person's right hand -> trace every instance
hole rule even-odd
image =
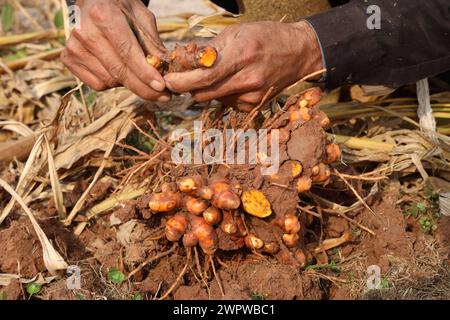
[[[148,100],[157,100],[163,102],[170,101],[170,94],[165,89],[165,83],[163,78],[156,69],[149,65],[146,60],[146,54],[153,54],[162,55],[159,48],[150,48],[151,52],[144,53],[125,16],[115,1],[107,0],[78,0],[77,5],[81,8],[80,29],[74,29],[70,38],[61,56],[61,60],[73,73],[94,90],[99,91],[120,86],[124,86],[142,98]],[[146,33],[161,44],[157,31],[155,18],[140,0],[124,0],[123,3],[141,24]]]

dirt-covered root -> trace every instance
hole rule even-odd
[[[304,239],[309,220],[298,207],[299,194],[309,191],[314,184],[328,184],[331,174],[329,165],[340,158],[340,151],[338,146],[327,141],[325,130],[329,124],[329,119],[317,106],[321,96],[321,90],[314,88],[289,98],[284,110],[288,110],[276,118],[267,134],[268,152],[272,153],[279,148],[279,171],[268,176],[263,174],[268,154],[258,151],[258,162],[254,165],[241,165],[217,166],[209,176],[198,174],[190,174],[174,179],[163,184],[160,191],[151,196],[149,206],[153,213],[162,213],[169,214],[165,226],[167,240],[174,242],[181,242],[187,249],[198,245],[207,255],[212,255],[219,249],[226,251],[238,250],[244,247],[256,253],[273,255],[283,262],[304,266],[312,262],[315,251],[313,245],[306,246]],[[277,143],[272,145],[272,137],[275,133],[279,138]],[[340,239],[330,243],[341,243]],[[186,167],[185,172],[193,172]]]
[[[160,73],[165,74],[173,72],[181,72],[188,71],[200,68],[210,68],[215,64],[218,54],[215,48],[208,46],[199,46],[194,43],[190,43],[185,46],[177,44],[172,52],[165,56],[161,57],[153,55],[147,57],[147,62],[158,70]]]

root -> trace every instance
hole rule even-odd
[[[127,277],[127,279],[130,279],[132,277],[146,266],[151,263],[164,257],[170,254],[175,251],[175,250],[178,246],[177,242],[176,244],[175,242],[171,249],[168,250],[150,258],[141,263],[138,267],[133,270]]]
[[[214,263],[213,256],[209,256],[211,266],[212,266],[213,273],[219,287],[221,293],[223,298],[225,295],[224,290],[220,279],[216,271],[215,265]]]
[[[201,269],[199,257],[197,247],[194,247],[195,264],[196,264],[197,271],[200,277],[208,292],[210,291],[209,288],[208,283],[204,276],[204,274]]]
[[[186,263],[179,275],[177,277],[175,281],[166,293],[161,297],[157,300],[165,300],[172,292],[176,287],[181,279],[185,274],[189,265],[191,257],[191,248],[188,248],[187,250],[187,254]]]

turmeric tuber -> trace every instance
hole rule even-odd
[[[297,234],[283,234],[282,239],[287,248],[291,248],[296,247],[299,239],[299,235]]]
[[[272,210],[269,202],[263,193],[257,190],[250,190],[244,192],[242,196],[242,201],[244,210],[248,213],[254,216],[261,218],[266,218],[272,214]]]
[[[202,249],[206,254],[212,255],[217,249],[218,240],[217,235],[213,227],[205,222],[202,218],[195,216],[190,217],[192,230],[194,234],[198,239],[198,243]]]
[[[301,193],[306,192],[310,190],[312,186],[312,179],[307,177],[301,177],[297,180],[296,185],[296,189],[298,193]]]
[[[211,200],[214,194],[214,191],[208,186],[204,186],[199,189],[197,193],[199,197],[205,200]]]
[[[245,240],[245,245],[250,249],[255,250],[259,250],[263,248],[264,246],[264,242],[254,234],[249,234],[249,235],[245,237],[244,242]]]
[[[203,186],[203,180],[201,176],[194,176],[190,177],[184,177],[180,179],[177,181],[177,185],[180,191],[184,193],[191,193],[199,189]]]
[[[177,44],[172,52],[167,55],[162,57],[152,56],[147,56],[147,62],[158,70],[160,73],[165,74],[173,72],[183,72],[201,68],[209,68],[213,67],[217,59],[218,54],[216,49],[210,46],[198,46],[194,43],[189,43],[188,45],[184,46]]]
[[[169,191],[167,192],[153,194],[149,202],[149,208],[154,212],[159,213],[163,213],[172,211],[179,208],[182,202],[181,194],[174,192]]]
[[[208,207],[208,203],[204,200],[196,198],[191,196],[187,196],[185,200],[185,206],[188,212],[194,215],[201,215]]]
[[[326,163],[329,164],[335,162],[340,159],[341,155],[341,152],[339,146],[335,144],[330,144],[326,146],[327,159]]]
[[[188,224],[187,217],[182,214],[178,214],[173,217],[167,221],[166,226],[166,238],[170,241],[175,242],[179,240],[185,233],[187,229]]]
[[[211,202],[215,207],[226,210],[230,210],[237,209],[240,205],[240,200],[238,196],[233,192],[230,184],[227,180],[223,179],[215,179],[210,185],[213,191],[213,196]]]
[[[238,228],[233,216],[231,212],[229,211],[224,211],[223,214],[223,218],[219,228],[223,229],[221,230],[227,234],[232,235],[230,234],[235,234],[238,232]]]
[[[331,175],[331,172],[328,166],[323,163],[320,164],[314,168],[314,173],[317,173],[313,175],[312,179],[314,183],[323,183],[327,182]]]
[[[300,230],[301,226],[297,216],[291,214],[287,214],[284,221],[284,231],[287,233],[291,234],[298,233]]]
[[[222,218],[222,214],[220,210],[212,206],[208,208],[203,212],[203,217],[206,223],[210,224],[211,225],[217,225],[221,222]]]

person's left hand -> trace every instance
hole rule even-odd
[[[320,46],[314,31],[306,20],[296,23],[259,22],[236,25],[227,28],[208,44],[215,47],[219,52],[219,57],[214,67],[210,69],[202,69],[181,73],[172,73],[165,76],[166,85],[170,90],[181,93],[191,92],[196,101],[201,102],[217,99],[229,106],[237,107],[242,110],[248,111],[258,105],[269,90],[273,87],[272,97],[283,89],[310,74],[323,68]]]

